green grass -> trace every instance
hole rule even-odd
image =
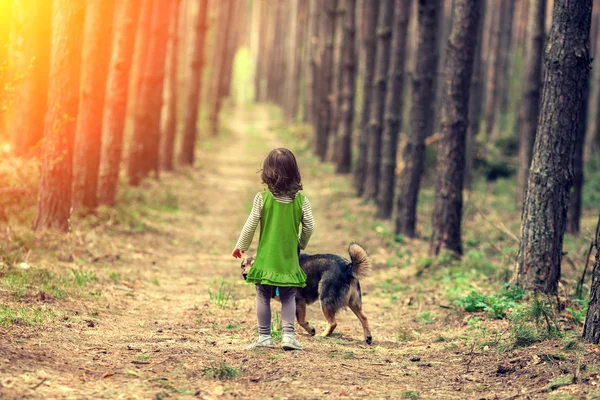
[[[557,378],[548,383],[544,388],[544,390],[548,391],[552,391],[557,389],[561,387],[570,385],[574,383],[574,379],[573,375],[566,375]]]
[[[49,322],[55,317],[55,314],[50,310],[38,307],[26,307],[15,309],[5,306],[0,305],[0,326],[9,326],[15,324],[33,327]]]
[[[202,369],[203,374],[208,377],[214,379],[222,380],[235,378],[240,372],[239,368],[237,368],[227,365],[224,360],[220,360],[219,362],[212,365],[207,366]]]
[[[279,312],[276,312],[275,315],[274,320],[271,325],[271,337],[276,340],[281,340],[282,336],[282,324],[281,317]]]
[[[0,269],[0,285],[12,290],[18,297],[22,297],[31,292],[37,292],[42,291],[48,295],[58,298],[64,298],[70,295],[81,293],[81,289],[87,286],[93,282],[97,281],[95,273],[92,271],[81,269],[71,269],[67,274],[58,275],[52,272],[47,269],[31,267],[27,269],[17,268],[6,268]]]
[[[406,390],[408,391],[403,391],[401,394],[401,398],[404,399],[406,399],[417,400],[419,397],[418,391],[410,390]]]
[[[231,306],[235,306],[235,301],[233,288],[229,285],[222,281],[216,291],[208,290],[210,301],[218,307],[221,308],[226,308]]]

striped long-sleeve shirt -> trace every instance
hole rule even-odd
[[[243,228],[237,243],[236,247],[243,251],[247,251],[251,245],[254,234],[260,222],[263,204],[261,193],[260,192],[254,197],[253,207],[249,216]],[[310,203],[308,199],[305,196],[302,208],[303,213],[302,218],[302,229],[299,238],[299,247],[304,250],[308,244],[309,240],[313,233],[315,224]],[[273,196],[276,201],[282,203],[289,203],[293,201],[291,197]]]

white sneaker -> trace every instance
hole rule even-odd
[[[272,339],[271,336],[265,335],[260,335],[254,342],[246,347],[247,350],[250,350],[263,347],[268,348],[274,348],[274,344]]]
[[[294,335],[292,335],[286,334],[288,335],[283,335],[282,340],[282,348],[285,350],[303,350],[303,346],[299,343]]]

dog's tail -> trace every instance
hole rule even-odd
[[[353,275],[357,280],[360,280],[367,277],[371,273],[372,269],[372,263],[370,258],[368,254],[364,248],[360,245],[356,243],[351,243],[348,250],[352,262],[351,266]]]

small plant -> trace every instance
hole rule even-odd
[[[109,275],[109,279],[113,281],[114,282],[119,282],[121,280],[121,276],[117,273],[113,271]]]
[[[234,303],[234,296],[233,289],[223,281],[221,281],[219,288],[216,292],[211,291],[210,289],[208,290],[210,301],[218,307],[221,308],[226,308]]]
[[[574,379],[573,375],[566,375],[555,379],[548,383],[544,388],[547,391],[552,391],[560,387],[566,386],[570,385],[574,383]]]
[[[90,271],[82,270],[78,270],[72,269],[71,272],[71,276],[75,284],[80,287],[95,280],[95,273]]]
[[[421,312],[417,313],[416,318],[417,322],[418,322],[425,325],[429,325],[434,323],[435,319],[432,315],[430,311],[424,311],[426,312]]]
[[[240,329],[240,325],[235,322],[231,322],[227,325],[226,329],[229,330],[236,330]]]
[[[575,337],[565,337],[561,342],[561,343],[563,350],[567,351],[571,351],[579,349],[581,347],[580,344],[579,340]]]
[[[278,311],[275,315],[274,321],[271,325],[271,337],[276,340],[280,340],[282,337],[282,326],[281,317],[279,312]]]
[[[510,317],[511,323],[511,327],[509,331],[510,342],[506,349],[528,346],[534,343],[553,338],[561,337],[562,333],[554,320],[554,313],[550,301],[546,302],[536,297],[530,303],[522,305],[514,310]]]
[[[150,359],[150,355],[143,353],[141,354],[139,354],[138,359],[142,361],[146,361]]]
[[[33,307],[14,309],[0,305],[0,326],[10,326],[14,324],[18,324],[33,327],[47,322],[53,319],[54,315],[52,311]]]
[[[401,398],[404,399],[406,399],[417,400],[419,397],[418,391],[410,390],[406,390],[408,391],[403,391],[401,394]]]
[[[152,282],[152,284],[156,286],[160,286],[160,281],[159,283],[158,279],[153,279]]]
[[[217,379],[221,380],[228,379],[232,379],[236,377],[240,373],[239,369],[228,365],[222,360],[215,365],[204,367],[202,371],[205,375],[213,379]]]
[[[400,327],[398,330],[396,338],[398,342],[407,342],[415,340],[415,338],[413,334],[408,329],[404,327]]]
[[[440,265],[444,266],[448,266],[452,264],[456,259],[456,255],[452,252],[447,250],[442,250],[438,256],[437,260]]]

